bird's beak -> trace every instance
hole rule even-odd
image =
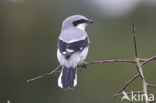
[[[87,24],[89,24],[93,23],[93,20],[88,19],[87,22]]]

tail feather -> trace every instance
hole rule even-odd
[[[74,68],[72,67],[68,68],[64,66],[63,67],[63,68],[59,77],[58,82],[59,87],[66,89],[69,89],[74,87],[75,85],[76,87],[77,82],[77,78],[76,67]]]

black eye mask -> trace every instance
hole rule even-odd
[[[75,26],[77,26],[79,24],[86,23],[90,21],[83,19],[79,19],[81,20],[74,21],[73,24]]]

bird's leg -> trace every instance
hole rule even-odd
[[[83,61],[80,63],[80,67],[86,69],[88,65],[87,62]]]
[[[78,67],[80,67],[80,72],[84,69],[88,68],[87,67],[87,63],[88,62],[82,61]]]
[[[58,65],[60,66],[56,66],[58,67],[56,68],[49,73],[50,74],[55,78],[59,76],[59,73],[62,71],[57,69],[59,69],[61,65]]]

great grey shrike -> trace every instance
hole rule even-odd
[[[69,17],[68,17],[63,21],[62,28],[58,41],[57,46],[58,46],[57,53],[58,60],[60,64],[61,66],[62,64],[62,70],[58,79],[58,86],[65,89],[71,89],[77,85],[77,65],[85,60],[86,57],[88,53],[89,44],[90,42],[87,34],[85,30],[86,26],[91,23],[93,22],[93,21],[81,15],[74,15]]]

